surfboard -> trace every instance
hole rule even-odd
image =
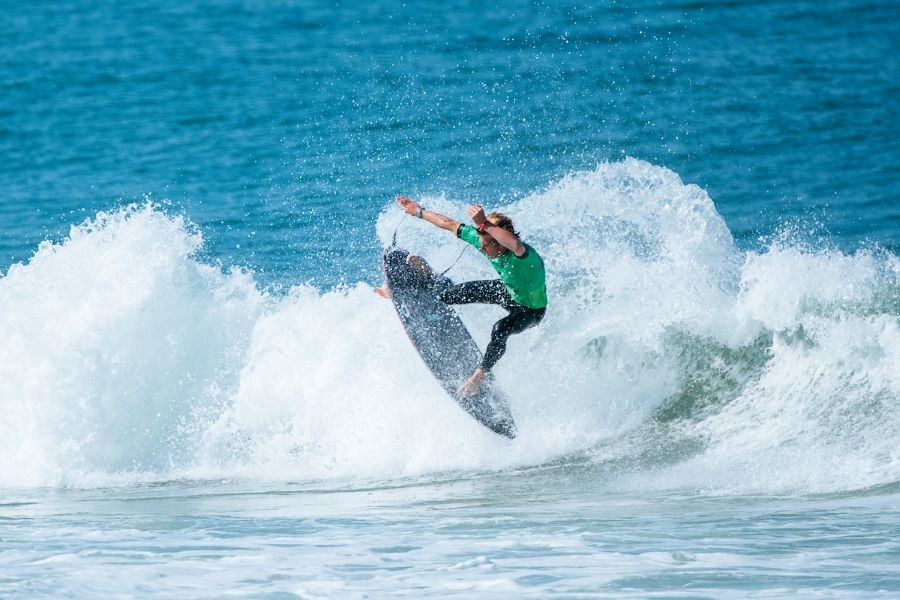
[[[509,400],[489,376],[478,392],[468,397],[460,397],[456,392],[481,362],[482,353],[454,309],[438,299],[435,277],[424,276],[407,264],[408,252],[392,246],[383,252],[383,268],[386,286],[398,316],[413,345],[427,367],[449,396],[466,412],[483,425],[496,433],[512,439],[516,437],[517,430],[510,409]]]

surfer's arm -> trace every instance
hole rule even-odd
[[[513,252],[516,257],[522,257],[526,252],[526,248],[516,236],[505,229],[486,221],[486,225],[479,230],[487,233],[497,241],[501,245]]]
[[[440,228],[455,234],[460,226],[460,222],[437,212],[423,209],[420,204],[410,198],[403,196],[397,196],[397,202],[406,213],[416,216]]]
[[[473,221],[478,227],[480,232],[486,233],[504,247],[513,252],[516,257],[522,257],[526,251],[525,247],[516,235],[503,228],[496,225],[487,220],[482,207],[478,205],[469,206],[468,212]]]

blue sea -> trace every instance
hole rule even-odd
[[[1,3],[0,55],[0,598],[542,598],[899,598],[900,583],[900,8],[895,0],[691,0],[348,3],[290,0],[43,0]],[[494,376],[510,398],[520,436],[509,441],[480,426],[445,395],[412,348],[390,303],[379,296],[381,250],[394,239],[458,281],[492,277],[489,262],[448,234],[402,213],[393,199],[401,193],[462,221],[471,202],[506,213],[547,264],[550,307],[541,325],[513,338]],[[483,349],[501,309],[470,304],[458,311]]]

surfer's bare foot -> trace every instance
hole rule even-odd
[[[392,297],[390,290],[386,287],[382,287],[384,288],[376,288],[375,290],[378,295],[383,298],[389,299],[393,298]]]
[[[415,255],[409,255],[407,259],[407,264],[424,279],[430,279],[433,275],[433,271],[426,261],[422,257]]]
[[[457,392],[460,397],[465,398],[474,395],[482,386],[487,376],[487,372],[483,369],[479,367],[473,373],[466,382],[461,385]]]

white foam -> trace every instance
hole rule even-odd
[[[0,285],[0,395],[0,485],[90,485],[174,477],[241,477],[277,480],[405,476],[444,471],[497,469],[536,464],[586,450],[602,463],[654,451],[661,427],[666,439],[696,448],[678,460],[646,463],[634,486],[827,491],[900,480],[897,432],[890,427],[900,397],[897,258],[883,253],[812,251],[783,241],[764,252],[740,253],[707,194],[666,169],[631,159],[576,174],[500,209],[506,212],[547,263],[550,305],[543,324],[512,339],[495,375],[511,397],[521,436],[512,443],[490,433],[457,408],[423,368],[388,303],[364,283],[324,292],[304,285],[276,298],[259,291],[250,273],[209,266],[196,257],[203,238],[191,224],[152,205],[128,207],[73,228],[68,240],[42,244],[30,262],[11,267]],[[397,231],[400,245],[424,255],[437,269],[450,265],[463,247],[453,236],[410,218]],[[483,348],[500,308],[467,306],[458,309]],[[458,280],[495,277],[486,259],[469,248],[448,275]],[[376,224],[380,239],[387,244],[403,214],[391,203]],[[427,206],[462,219],[466,206],[459,198],[423,198]],[[676,415],[660,420],[660,409]]]
[[[0,282],[0,338],[8,341],[0,349],[0,399],[5,417],[0,423],[0,482],[7,484],[47,484],[75,482],[89,473],[113,474],[125,471],[165,471],[191,460],[194,430],[229,401],[250,331],[265,301],[248,275],[236,271],[226,274],[190,258],[201,242],[199,234],[190,231],[181,218],[167,216],[150,204],[104,215],[73,229],[64,244],[43,243],[28,265],[14,265]]]

